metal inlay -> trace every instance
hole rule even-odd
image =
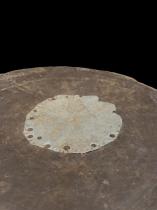
[[[73,153],[84,153],[98,149],[103,146],[115,140],[119,134],[122,124],[122,118],[115,112],[116,108],[114,104],[107,102],[99,101],[99,98],[96,96],[89,96],[69,95],[58,95],[53,98],[49,98],[38,104],[27,114],[24,129],[24,134],[28,141],[32,144],[40,147],[44,147],[50,150],[58,152]]]

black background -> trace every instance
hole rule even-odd
[[[10,18],[1,18],[4,20],[4,28],[1,27],[0,60],[0,69],[1,73],[11,71],[16,69],[29,68],[41,66],[71,66],[84,67],[112,71],[133,77],[139,81],[151,86],[157,88],[157,72],[156,54],[155,41],[156,43],[155,28],[152,19],[149,22],[147,12],[136,5],[131,10],[131,5],[125,8],[123,4],[121,7],[122,13],[118,8],[114,3],[115,9],[112,4],[111,7],[103,6],[96,10],[96,6],[94,3],[94,10],[91,9],[91,1],[87,8],[83,5],[80,10],[72,9],[69,7],[70,13],[62,4],[57,11],[54,6],[50,6],[45,15],[42,4],[42,11],[38,12],[36,3],[34,8],[31,13],[30,5],[28,10],[18,9],[17,17],[15,16],[15,12],[10,5],[10,7],[13,12],[12,17],[10,14]],[[154,14],[151,7],[151,15]],[[148,10],[148,6],[146,3],[146,7]],[[139,14],[143,12],[145,14]]]
[[[106,70],[115,72],[130,76],[141,82],[153,87],[157,89],[157,76],[156,72],[157,66],[154,58],[150,56],[151,50],[146,48],[146,45],[138,45],[137,42],[127,42],[113,41],[113,39],[108,39],[104,37],[95,36],[95,39],[87,36],[86,39],[74,39],[73,34],[69,37],[65,36],[64,38],[59,36],[47,36],[48,33],[42,37],[37,35],[35,36],[30,32],[29,40],[27,36],[21,39],[21,34],[14,39],[14,37],[9,39],[4,43],[4,47],[0,48],[1,54],[0,65],[0,69],[1,73],[12,71],[18,69],[37,67],[52,66],[72,66],[92,68],[102,70]]]

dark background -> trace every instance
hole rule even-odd
[[[44,36],[34,35],[29,31],[30,37],[28,35],[21,39],[21,33],[17,36],[15,38],[11,36],[4,43],[2,39],[4,47],[0,49],[0,69],[1,73],[12,71],[18,69],[37,67],[52,66],[73,66],[97,69],[101,70],[105,70],[115,72],[129,76],[134,78],[139,81],[155,88],[157,88],[157,65],[155,61],[155,52],[147,48],[146,44],[141,43],[141,45],[133,40],[129,39],[127,41],[123,40],[124,41],[117,40],[103,36],[100,37],[100,33],[97,32],[97,36],[93,35],[95,39],[93,39],[90,35],[79,39],[72,35],[70,36],[65,36],[66,32],[64,32],[64,40],[61,32],[61,36],[53,36],[52,33],[49,37],[47,32]],[[76,36],[80,38],[80,35]],[[81,30],[81,35],[83,32]],[[154,57],[151,55],[152,53]]]
[[[41,66],[71,66],[84,67],[112,71],[133,77],[139,81],[151,86],[157,88],[157,76],[156,49],[155,45],[156,39],[155,33],[155,28],[152,21],[148,21],[148,17],[147,13],[136,5],[130,14],[126,8],[121,7],[125,14],[123,16],[117,8],[113,9],[113,4],[110,9],[107,7],[102,6],[102,10],[95,10],[95,4],[94,7],[94,11],[91,11],[88,4],[88,9],[84,10],[87,20],[83,14],[84,5],[79,12],[79,18],[76,18],[76,10],[71,10],[72,14],[65,11],[65,15],[59,10],[55,15],[55,9],[50,6],[50,12],[46,12],[46,18],[44,19],[43,11],[37,15],[34,14],[37,9],[33,10],[33,15],[33,19],[31,16],[30,10],[26,10],[25,14],[23,10],[18,10],[19,13],[16,20],[12,22],[15,16],[15,12],[4,24],[5,28],[1,30],[1,35],[4,33],[1,39],[0,50],[0,69],[1,73],[11,71],[16,69],[29,68]],[[138,13],[142,11],[147,14],[143,16]],[[140,19],[136,18],[136,11],[137,9],[137,15]],[[87,15],[87,10],[90,13],[92,13]],[[152,9],[150,14],[153,14]],[[127,13],[129,17],[127,20]],[[23,15],[25,18],[21,19]],[[153,34],[155,38],[153,41]],[[117,11],[117,16],[115,11]]]

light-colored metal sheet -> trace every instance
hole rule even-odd
[[[59,95],[53,98],[49,98],[38,104],[27,114],[25,123],[24,134],[30,143],[42,147],[47,147],[47,148],[57,152],[83,153],[95,150],[115,140],[118,135],[122,125],[122,118],[115,112],[116,108],[114,104],[107,102],[99,101],[99,98],[96,96],[84,96],[80,97],[79,95]]]

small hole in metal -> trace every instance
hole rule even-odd
[[[37,112],[37,110],[32,110],[35,112]]]
[[[110,134],[110,137],[114,138],[116,136],[114,134]]]
[[[38,141],[39,140],[43,138],[40,136],[37,137]]]
[[[33,135],[28,135],[28,138],[33,138]]]
[[[64,150],[66,151],[70,150],[70,146],[69,145],[65,145],[67,146],[64,146]]]
[[[34,118],[35,117],[30,117],[30,120],[33,120]]]
[[[30,131],[33,131],[33,128],[29,128],[26,130]]]
[[[94,147],[92,148],[96,147],[96,144],[91,144],[91,147]]]

